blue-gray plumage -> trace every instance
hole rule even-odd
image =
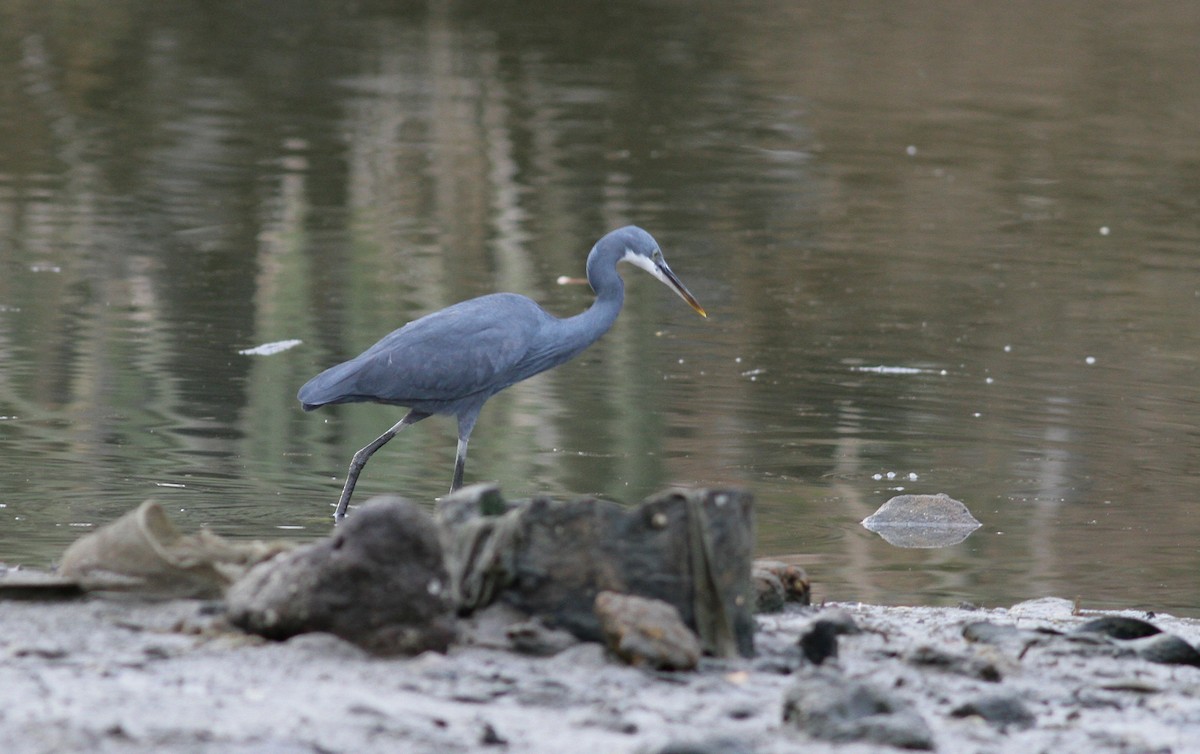
[[[597,297],[591,306],[579,315],[562,319],[551,315],[528,297],[508,293],[492,294],[462,302],[420,318],[390,333],[359,356],[319,373],[301,388],[297,396],[306,412],[330,404],[368,401],[408,407],[409,413],[381,436],[355,454],[334,516],[339,522],[344,516],[358,476],[369,457],[404,427],[436,414],[454,415],[458,421],[458,444],[451,492],[462,486],[468,441],[483,404],[494,394],[514,384],[570,360],[600,338],[613,324],[624,301],[624,284],[616,268],[621,261],[643,268],[676,292],[701,316],[708,315],[668,266],[655,240],[643,229],[629,225],[606,234],[590,251],[586,265],[587,279]]]

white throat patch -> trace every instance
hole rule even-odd
[[[626,248],[625,254],[620,261],[628,262],[646,271],[662,282],[667,282],[664,276],[657,265],[651,260],[643,255],[638,254]]]

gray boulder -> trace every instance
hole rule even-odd
[[[453,607],[436,527],[428,514],[415,504],[398,497],[380,497],[367,502],[331,536],[258,565],[230,587],[226,597],[229,621],[242,629],[277,641],[308,632],[323,631],[335,634],[376,654],[413,654],[428,650],[443,651],[454,637]]]

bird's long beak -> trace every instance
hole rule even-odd
[[[699,314],[707,319],[707,313],[686,287],[664,262],[656,262],[654,273],[656,277],[673,290]]]

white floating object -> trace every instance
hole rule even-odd
[[[238,353],[242,355],[272,355],[289,349],[301,344],[303,340],[295,339],[272,342],[260,345],[249,349],[239,350]]]
[[[854,371],[892,375],[905,375],[929,373],[933,373],[934,370],[911,367],[880,365],[875,366],[861,366],[853,367]]]

